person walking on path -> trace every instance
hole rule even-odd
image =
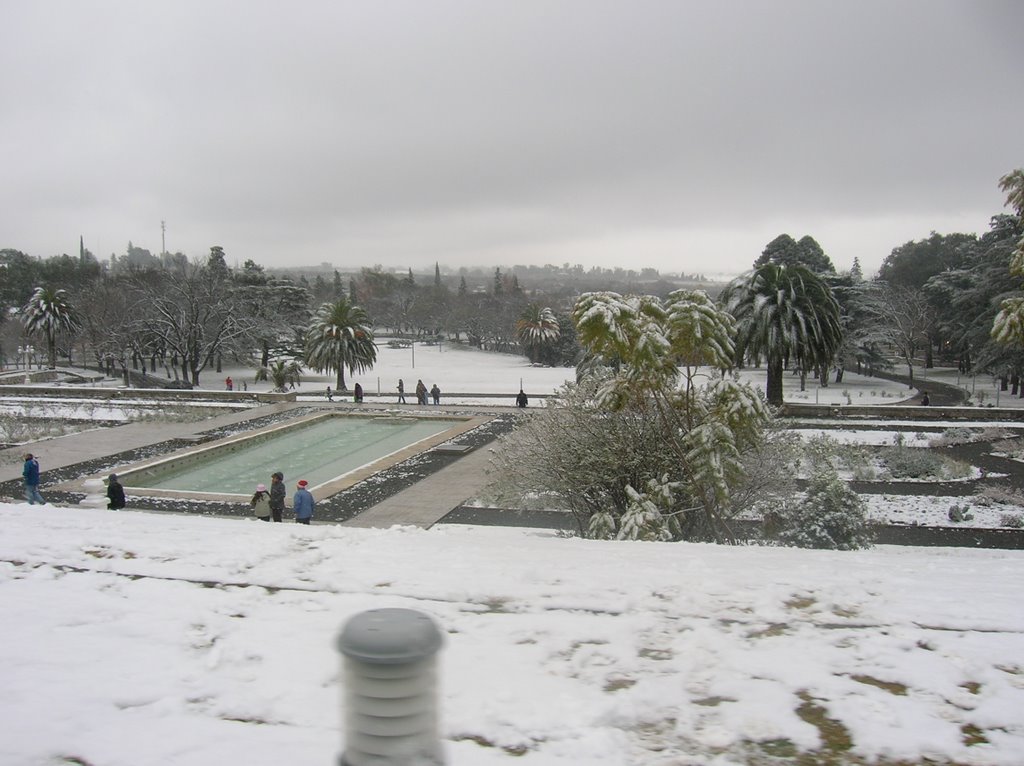
[[[283,481],[284,477],[283,472],[277,471],[272,474],[272,481],[269,493],[269,501],[271,513],[274,522],[281,522],[286,498],[286,489]]]
[[[233,382],[231,377],[230,376],[225,379],[225,384],[227,392],[228,391],[232,391],[233,389]]]
[[[363,388],[360,383],[356,383],[354,387],[354,403],[362,403],[364,394],[363,392]]]
[[[31,453],[26,453],[23,468],[23,475],[25,494],[26,500],[31,504],[44,504],[46,502],[39,492],[40,474],[39,463]]]
[[[123,485],[120,483],[116,474],[110,474],[108,478],[107,494],[108,502],[108,509],[113,510],[117,510],[125,508],[126,504],[126,499]]]
[[[293,507],[297,523],[309,525],[313,512],[315,503],[312,494],[307,490],[308,482],[305,480],[300,480],[297,484],[297,488],[293,496]]]
[[[256,486],[256,490],[250,502],[251,505],[257,518],[265,522],[270,522],[272,514],[270,496],[265,485],[261,483]]]
[[[520,408],[525,408],[528,404],[528,398],[521,387],[516,399],[516,406]]]
[[[404,381],[401,379],[399,379],[397,388],[398,392],[398,399],[397,403],[402,404],[407,403],[404,394]]]
[[[427,404],[427,388],[420,378],[416,386],[416,390],[417,402],[419,405],[423,405]]]
[[[439,405],[440,396],[441,392],[439,388],[435,382],[430,390],[434,405]]]
[[[925,391],[922,398],[921,403],[922,406],[930,406],[930,399],[927,391]]]
[[[326,397],[328,402],[333,402],[333,396],[332,391],[330,386],[328,385],[326,388]]]

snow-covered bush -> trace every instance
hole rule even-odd
[[[1003,514],[1000,518],[1000,526],[1017,529],[1024,528],[1024,515],[1020,514]]]
[[[816,548],[842,550],[853,550],[871,547],[873,543],[872,525],[867,516],[866,503],[832,472],[825,471],[816,475],[811,481],[804,498],[799,502],[781,510],[772,519],[772,536],[782,544],[805,548]]]
[[[840,445],[834,438],[826,434],[818,434],[805,439],[803,446],[802,453],[798,458],[795,468],[801,475],[810,475],[824,470],[833,471],[837,468],[841,459],[840,454]]]
[[[588,359],[577,368],[577,383],[568,385],[548,402],[544,412],[524,420],[504,442],[494,460],[500,482],[559,495],[576,518],[579,534],[603,538],[642,539],[732,540],[728,519],[735,512],[734,492],[744,485],[751,455],[766,445],[765,428],[772,416],[759,392],[727,375],[735,362],[734,319],[702,292],[675,291],[664,301],[652,296],[623,296],[612,293],[588,293],[579,299],[572,315]],[[703,366],[719,370],[709,382]]]
[[[886,474],[885,478],[891,480],[920,479],[943,480],[960,477],[966,474],[969,468],[947,459],[940,455],[923,448],[899,447],[894,449],[886,449],[882,454],[882,464]]]
[[[965,505],[954,504],[949,508],[947,516],[950,522],[957,523],[974,520],[974,516],[970,511],[969,506]]]

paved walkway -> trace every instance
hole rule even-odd
[[[489,447],[481,447],[460,457],[453,463],[343,523],[344,526],[385,528],[395,525],[411,525],[425,528],[431,526],[464,502],[478,494],[491,480],[486,474],[490,455]]]

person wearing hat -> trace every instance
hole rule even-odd
[[[108,509],[113,510],[123,509],[126,505],[126,499],[124,489],[122,485],[119,481],[117,475],[112,473],[108,478],[107,494],[108,500]]]
[[[274,522],[281,522],[286,500],[286,488],[283,480],[285,476],[281,471],[277,471],[272,474],[272,479],[269,492],[270,498],[270,507]]]
[[[26,453],[24,457],[23,473],[24,487],[26,499],[29,504],[44,504],[46,502],[39,492],[40,474],[40,470],[38,462],[31,453]]]
[[[272,510],[270,496],[265,485],[261,483],[256,486],[256,490],[250,502],[256,516],[260,521],[270,522]]]
[[[309,525],[314,509],[314,500],[312,494],[307,490],[308,482],[305,480],[301,480],[297,483],[297,487],[292,499],[293,507],[297,523]]]

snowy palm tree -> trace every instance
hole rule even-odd
[[[995,318],[991,334],[998,343],[1024,343],[1024,298],[1012,297],[1002,301],[999,313]],[[1000,178],[1000,187],[1007,195],[1006,204],[1013,208],[1018,219],[1024,219],[1024,169],[1017,169]],[[1020,237],[1011,259],[1010,274],[1017,277],[1024,277],[1024,237]]]
[[[23,325],[30,335],[41,333],[45,339],[47,346],[49,369],[56,368],[56,339],[59,332],[71,334],[81,329],[81,323],[74,309],[68,300],[66,291],[62,289],[55,290],[38,286],[23,309]]]
[[[518,340],[524,349],[531,362],[538,362],[542,358],[544,349],[559,339],[560,335],[560,327],[554,312],[548,307],[541,307],[535,303],[531,303],[525,308],[516,324],[516,332]]]
[[[830,363],[843,337],[838,303],[828,285],[804,266],[767,263],[730,283],[722,294],[722,302],[736,320],[738,328],[737,345],[740,354],[749,356],[756,364],[765,359],[767,367],[766,394],[769,403],[776,406],[783,404],[783,370],[788,361],[796,362],[803,369],[815,369]]]
[[[368,316],[364,309],[351,303],[347,298],[343,297],[334,303],[325,303],[321,305],[305,337],[305,358],[308,365],[318,371],[337,371],[337,387],[339,391],[347,390],[344,377],[345,367],[352,374],[371,369],[376,359],[376,350]]]
[[[274,391],[284,392],[289,384],[298,384],[301,378],[302,366],[295,360],[290,361],[283,359],[275,359],[266,366],[258,369],[256,375],[256,381],[271,381]]]

